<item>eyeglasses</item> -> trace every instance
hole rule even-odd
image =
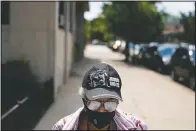
[[[111,99],[113,100],[102,101],[92,100],[88,100],[86,97],[85,100],[87,103],[88,110],[89,109],[93,111],[95,111],[99,110],[99,108],[103,105],[106,111],[111,112],[115,111],[117,107],[118,103],[119,104],[118,100],[115,100]]]

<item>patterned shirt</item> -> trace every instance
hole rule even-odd
[[[119,130],[147,130],[148,128],[146,124],[141,120],[135,116],[134,116],[130,114],[125,113],[119,109],[117,109],[115,113],[115,115],[113,119],[116,125],[118,131]],[[79,118],[80,114],[84,108],[85,107],[80,107],[76,112],[61,119],[53,126],[52,130],[77,130],[78,128],[79,122]]]

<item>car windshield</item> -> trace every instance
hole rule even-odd
[[[175,48],[167,47],[168,48],[164,48],[160,50],[159,49],[159,54],[162,56],[170,56],[175,52]]]
[[[174,53],[177,47],[177,45],[168,44],[170,45],[164,44],[166,45],[159,46],[158,50],[161,57],[162,56],[172,56]]]

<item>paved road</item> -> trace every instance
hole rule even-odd
[[[132,67],[127,65],[120,60],[124,60],[124,56],[118,53],[114,53],[107,48],[102,46],[88,46],[85,53],[89,58],[98,59],[102,61],[107,62],[113,65],[118,70],[123,82],[122,93],[124,102],[120,104],[121,108],[129,112],[137,115],[143,119],[149,126],[149,129],[182,129],[186,130],[191,129],[195,129],[195,92],[173,81],[168,77],[146,69],[136,67]]]
[[[149,129],[162,129],[160,130],[169,129],[181,129],[186,130],[191,129],[195,129],[195,92],[179,84],[174,82],[168,77],[149,70],[143,68],[133,67],[126,64],[121,61],[125,58],[122,54],[116,53],[113,52],[106,47],[97,45],[90,45],[86,47],[85,54],[86,57],[85,60],[75,67],[74,71],[68,82],[65,86],[60,92],[59,97],[39,123],[35,129],[51,129],[52,125],[58,120],[63,117],[73,112],[82,105],[81,100],[77,94],[78,87],[81,85],[82,78],[86,70],[94,64],[101,61],[106,62],[114,66],[119,73],[121,77],[123,84],[122,91],[122,95],[124,100],[119,106],[124,110],[131,113],[136,115],[145,121],[149,127]]]

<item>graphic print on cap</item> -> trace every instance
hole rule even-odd
[[[108,75],[106,71],[107,70],[96,70],[92,72],[89,74],[90,79],[90,83],[89,83],[91,88],[101,87],[106,86],[104,87],[109,87],[108,79]]]
[[[92,100],[105,97],[106,98],[111,97],[116,99],[116,98],[122,101],[121,92],[121,87],[122,85],[120,77],[116,70],[111,66],[107,64],[103,63],[99,63],[94,66],[89,70],[88,70],[84,76],[82,84],[82,87],[85,88],[86,96],[88,99]]]

